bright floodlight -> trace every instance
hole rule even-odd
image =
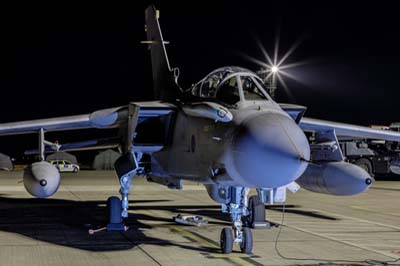
[[[277,73],[279,70],[280,69],[276,66],[272,66],[271,68],[271,72],[273,73]]]

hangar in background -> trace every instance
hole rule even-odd
[[[66,152],[57,152],[52,154],[51,154],[46,157],[47,162],[48,161],[55,160],[66,160],[74,164],[78,164],[76,156]]]
[[[114,169],[114,165],[115,161],[122,155],[120,153],[115,151],[111,149],[109,149],[99,153],[95,158],[93,164],[93,169],[98,170],[112,170]]]
[[[7,155],[0,153],[0,170],[5,170],[9,171],[14,169],[13,164],[11,158]]]

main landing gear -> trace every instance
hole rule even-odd
[[[232,223],[232,228],[222,228],[220,239],[220,247],[222,252],[226,254],[231,253],[233,249],[233,244],[238,244],[242,253],[248,254],[252,252],[253,244],[253,238],[251,228],[269,228],[265,221],[265,207],[263,202],[258,195],[251,196],[248,200],[249,188],[241,187],[230,187],[230,203],[222,205],[222,211],[230,214],[230,216]]]
[[[117,159],[115,163],[115,170],[119,179],[120,184],[120,188],[121,200],[117,197],[113,196],[108,198],[107,206],[109,215],[108,214],[109,222],[107,226],[107,231],[123,231],[128,229],[123,223],[123,219],[128,217],[129,200],[128,198],[133,177],[136,174],[142,170],[138,165],[138,161],[142,158],[140,154],[136,154],[132,152],[128,152]]]
[[[105,230],[110,231],[125,231],[129,228],[123,223],[123,219],[128,217],[128,213],[129,201],[128,197],[129,195],[130,189],[134,175],[141,172],[143,170],[138,166],[138,162],[141,158],[140,154],[128,152],[117,159],[114,166],[120,183],[120,189],[121,199],[116,196],[112,196],[108,198],[107,203],[108,218],[108,222],[107,226],[94,230],[89,230],[89,234],[93,234],[97,232]]]

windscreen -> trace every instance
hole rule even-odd
[[[243,90],[245,100],[267,100],[267,98],[260,88],[258,86],[251,76],[242,76],[241,78],[241,82]]]
[[[219,87],[216,95],[216,99],[222,102],[227,104],[232,105],[240,101],[239,88],[238,90],[237,76],[233,76],[227,80],[222,83]]]

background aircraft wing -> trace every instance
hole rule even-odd
[[[31,133],[35,133],[42,129],[46,132],[53,131],[60,131],[81,129],[94,128],[115,128],[125,126],[128,120],[128,106],[121,106],[119,107],[99,110],[89,114],[78,115],[34,120],[5,123],[0,123],[0,135],[10,135]],[[131,104],[139,106],[138,123],[149,117],[155,117],[167,114],[173,110],[175,106],[171,104],[156,102],[135,102]]]
[[[337,136],[346,136],[351,137],[373,139],[377,139],[400,142],[400,132],[394,132],[396,131],[374,129],[368,127],[349,124],[328,121],[303,117],[300,121],[299,125],[304,131],[313,132],[333,131],[334,130]]]

